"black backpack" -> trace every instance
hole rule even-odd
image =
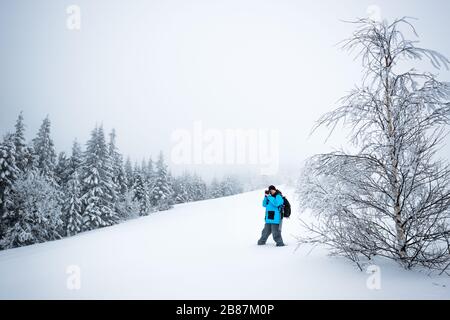
[[[281,194],[281,191],[280,194],[282,196],[283,200],[283,205],[280,206],[279,211],[280,209],[281,218],[289,218],[291,214],[291,206],[287,198]]]

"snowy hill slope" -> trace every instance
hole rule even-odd
[[[265,247],[257,247],[256,243],[263,225],[262,190],[224,198],[179,205],[170,211],[158,213],[105,229],[93,231],[63,240],[0,252],[0,299],[16,298],[71,299],[77,298],[174,299],[307,299],[325,298],[346,299],[445,298],[450,299],[450,279],[446,277],[431,277],[419,272],[405,272],[391,262],[380,261],[381,275],[381,290],[369,290],[366,285],[368,274],[360,272],[346,260],[327,257],[324,249],[301,248],[295,252],[295,236],[301,231],[294,211],[293,218],[284,222],[283,235],[288,247],[276,248],[271,237]],[[68,290],[67,285],[67,268],[74,265],[81,269],[80,290]],[[293,204],[294,196],[292,190],[281,188]]]

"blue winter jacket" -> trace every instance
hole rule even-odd
[[[264,197],[263,202],[263,207],[266,207],[265,222],[268,224],[280,224],[281,218],[279,208],[282,204],[283,206],[284,201],[280,193],[276,193],[275,197],[271,195],[267,196]]]

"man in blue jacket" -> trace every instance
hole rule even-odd
[[[282,219],[280,211],[280,206],[282,206],[284,202],[281,192],[277,190],[275,186],[271,185],[265,195],[263,201],[263,205],[266,209],[265,216],[265,225],[261,237],[258,242],[258,245],[265,245],[268,237],[272,234],[274,240],[279,247],[284,246],[281,234],[281,229]]]

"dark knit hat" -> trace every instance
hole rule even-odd
[[[275,186],[271,185],[271,187],[270,185],[268,189],[270,190],[268,191],[273,190],[277,190]]]

